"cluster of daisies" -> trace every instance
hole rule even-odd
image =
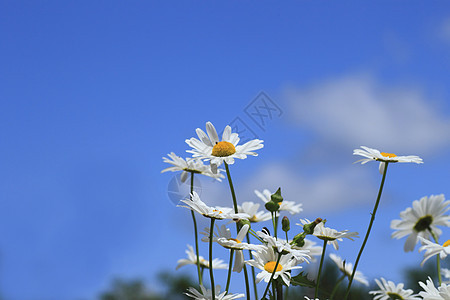
[[[259,202],[246,202],[238,203],[231,177],[229,165],[234,164],[235,160],[259,155],[255,152],[263,147],[263,140],[255,139],[240,145],[239,134],[232,132],[231,126],[226,126],[220,139],[213,124],[208,121],[205,132],[201,129],[196,129],[198,138],[190,138],[185,141],[192,148],[186,151],[193,157],[183,158],[172,152],[162,160],[172,166],[161,171],[180,171],[183,183],[190,178],[191,192],[189,199],[180,199],[179,206],[191,210],[195,234],[195,248],[188,244],[187,257],[178,261],[177,269],[186,265],[197,265],[199,287],[189,287],[185,294],[195,299],[220,299],[225,300],[242,298],[253,299],[283,299],[283,286],[300,285],[313,288],[315,292],[314,299],[318,299],[321,270],[327,245],[332,245],[335,251],[339,249],[339,243],[345,238],[351,240],[359,237],[358,233],[346,230],[340,231],[326,226],[326,221],[319,218],[315,220],[299,219],[297,230],[291,230],[290,221],[286,214],[294,215],[302,212],[302,203],[284,200],[279,188],[275,193],[268,190],[259,191],[255,190],[255,195]],[[449,208],[450,201],[446,201],[443,195],[432,196],[414,201],[412,207],[400,213],[400,220],[392,220],[391,227],[395,230],[391,237],[399,239],[406,236],[405,251],[412,251],[419,241],[422,245],[418,251],[424,251],[423,263],[434,256],[444,259],[450,252],[450,240],[441,245],[437,242],[442,232],[437,226],[450,226],[450,217],[445,214]],[[439,269],[439,285],[435,286],[431,278],[420,284],[424,290],[418,294],[400,284],[396,284],[383,278],[374,280],[380,289],[370,292],[374,299],[386,300],[393,299],[450,299],[450,284],[441,281],[441,272],[444,277],[450,277],[450,270]],[[227,177],[231,193],[231,205],[227,207],[210,205],[193,190],[194,174],[209,176],[219,181]],[[384,180],[389,163],[404,162],[422,163],[422,159],[416,156],[398,156],[366,147],[354,150],[354,154],[365,157],[358,162],[364,164],[370,161],[378,161],[380,172]],[[347,295],[354,280],[369,287],[368,279],[360,272],[356,270],[376,212],[375,209],[368,231],[355,264],[347,262],[333,252],[328,255],[342,273],[342,277],[348,279]],[[232,272],[243,274],[246,285],[246,293],[233,294],[229,292]],[[214,282],[214,270],[227,269],[228,275],[224,290]],[[230,254],[228,262],[213,256],[213,245],[228,249]],[[206,259],[199,254],[199,235],[202,242],[209,243],[209,257]],[[208,218],[210,225],[198,233],[196,217]],[[318,268],[304,269],[304,265],[317,261]],[[209,281],[204,280],[204,269],[209,270]],[[256,223],[269,222],[271,230]],[[326,292],[326,298],[333,299],[334,293]],[[377,208],[383,184],[382,183],[377,201]],[[317,245],[315,239],[322,241],[322,246]],[[252,280],[247,271],[247,267],[251,269]],[[262,296],[257,294],[264,289]],[[258,289],[260,282],[264,287]],[[253,285],[252,292],[249,284]]]

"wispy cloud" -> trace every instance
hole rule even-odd
[[[450,17],[448,17],[442,21],[438,29],[438,34],[439,38],[445,42],[450,43]]]
[[[443,114],[437,104],[416,89],[386,87],[381,85],[368,75],[355,74],[322,82],[308,88],[289,88],[286,93],[291,120],[298,126],[305,128],[309,128],[318,135],[323,142],[330,143],[338,147],[355,147],[363,145],[381,148],[386,151],[397,152],[404,154],[423,154],[437,151],[450,144],[450,119],[448,115]]]

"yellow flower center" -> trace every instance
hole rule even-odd
[[[391,158],[396,157],[397,157],[397,155],[392,153],[388,153],[382,152],[380,154],[385,157]]]
[[[447,240],[443,245],[443,247],[445,247],[450,246],[450,240]]]
[[[272,273],[273,273],[275,268],[276,262],[274,261],[271,261],[267,262],[264,266],[264,268],[267,272]],[[279,263],[276,270],[277,272],[282,270],[283,268]]]
[[[229,240],[235,241],[236,243],[240,243],[242,242],[237,239],[231,238]]]
[[[233,144],[229,142],[225,141],[222,141],[215,144],[212,150],[212,155],[218,157],[224,157],[229,156],[235,153],[237,151],[236,150]]]
[[[213,212],[218,212],[220,214],[223,212],[215,209],[213,209]]]

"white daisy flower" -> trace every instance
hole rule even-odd
[[[188,205],[176,205],[179,207],[184,207],[190,209],[199,213],[206,217],[210,218],[219,219],[237,219],[248,218],[249,216],[248,214],[240,213],[235,214],[232,208],[221,207],[215,206],[217,207],[211,207],[207,205],[203,202],[195,191],[191,195],[192,200],[190,199],[182,200],[180,201]]]
[[[438,288],[435,287],[433,282],[431,278],[429,276],[428,279],[425,285],[423,282],[419,282],[419,285],[425,290],[418,293],[423,299],[424,300],[450,300],[450,285],[444,284],[446,283],[441,284]]]
[[[182,259],[178,260],[176,270],[183,266],[193,264],[193,265],[197,265],[197,260],[196,255],[191,245],[187,245],[188,249],[188,250],[185,251],[188,257],[187,259]],[[214,258],[212,262],[213,269],[228,269],[228,265],[222,260],[217,258]],[[209,260],[204,259],[201,255],[199,258],[200,266],[204,268],[209,268]]]
[[[161,171],[161,173],[169,171],[175,172],[178,171],[182,171],[181,177],[181,181],[185,182],[188,177],[189,173],[198,173],[210,177],[217,179],[219,181],[226,176],[220,173],[224,169],[220,169],[215,173],[212,172],[210,166],[204,165],[202,161],[198,159],[187,158],[186,160],[178,156],[173,152],[167,155],[170,158],[163,157],[163,162],[171,164],[172,166],[165,169]]]
[[[321,256],[322,252],[322,246],[318,246],[316,245],[317,243],[306,238],[304,240],[305,244],[301,247],[295,246],[297,245],[292,245],[293,250],[294,249],[305,250],[309,250],[309,254],[311,257],[311,261],[315,261],[315,256]],[[289,242],[292,243],[292,241]]]
[[[423,245],[419,248],[419,252],[425,250],[424,258],[421,264],[421,266],[430,258],[434,256],[439,254],[441,260],[446,258],[446,256],[450,254],[450,240],[448,240],[442,245],[433,242],[429,240],[427,240],[421,237],[419,237]]]
[[[249,202],[243,202],[242,205],[238,205],[238,212],[245,213],[246,213],[250,216],[249,221],[253,223],[267,221],[267,220],[271,220],[271,216],[270,212],[262,211],[258,211],[260,205],[259,203]]]
[[[310,298],[306,296],[303,297],[307,300],[321,300],[318,298]]]
[[[220,286],[216,285],[214,298],[213,299],[212,291],[211,289],[207,289],[202,285],[199,287],[201,288],[201,292],[197,291],[195,288],[191,287],[188,288],[188,292],[184,294],[192,298],[199,300],[231,300],[241,298],[245,296],[244,294],[234,294],[228,293],[228,295],[226,291],[220,293]]]
[[[261,231],[257,231],[257,235],[267,243],[267,245],[273,248],[276,248],[278,253],[285,252],[287,252],[291,254],[297,261],[297,263],[305,262],[309,263],[308,259],[309,260],[311,260],[311,256],[309,254],[309,250],[303,249],[297,249],[293,247],[285,240],[280,238],[276,239],[276,238],[265,233]]]
[[[187,150],[187,152],[192,153],[193,157],[197,157],[200,159],[209,160],[213,171],[215,174],[216,168],[224,162],[228,164],[233,164],[235,158],[244,159],[249,155],[256,156],[259,155],[253,151],[263,148],[263,140],[255,139],[250,141],[242,145],[238,145],[240,139],[239,138],[237,133],[231,133],[231,127],[227,125],[224,130],[222,136],[222,140],[220,141],[216,130],[211,122],[206,122],[206,128],[207,134],[199,128],[195,129],[199,139],[193,138],[186,140],[186,143],[194,150]]]
[[[282,202],[278,203],[280,206],[279,211],[286,211],[293,215],[299,213],[303,211],[301,203],[297,204],[296,202],[283,200]],[[258,190],[254,190],[255,193],[257,197],[261,199],[264,203],[271,201],[271,195],[274,193],[271,193],[268,189],[264,189],[262,193]]]
[[[449,205],[450,201],[446,201],[444,195],[440,195],[432,195],[429,197],[424,197],[419,200],[413,201],[413,205],[400,213],[400,220],[395,220],[391,221],[391,229],[397,230],[391,234],[392,238],[399,239],[403,237],[408,236],[404,246],[404,252],[413,251],[417,241],[417,237],[420,236],[428,240],[431,240],[430,229],[438,238],[442,232],[437,226],[450,226],[450,216],[444,214],[450,209]]]
[[[353,267],[352,263],[346,263],[348,262],[342,260],[342,258],[337,255],[333,253],[330,253],[329,256],[342,272],[350,279],[351,276],[353,271]],[[358,281],[363,284],[369,287],[369,283],[365,276],[360,271],[356,271],[354,276],[354,280]]]
[[[324,222],[320,222],[319,224],[315,226],[313,235],[322,240],[326,240],[328,244],[332,244],[336,251],[339,249],[338,241],[343,241],[342,237],[343,238],[347,238],[353,241],[353,237],[357,238],[359,237],[358,232],[349,232],[348,230],[340,231],[331,228],[325,227]],[[301,224],[295,224],[301,226],[312,223],[307,219],[300,219]]]
[[[244,224],[238,233],[236,238],[232,238],[230,229],[223,225],[219,228],[217,227],[218,233],[213,233],[213,242],[217,242],[217,243],[225,248],[235,250],[235,260],[234,264],[233,271],[240,273],[244,265],[244,259],[243,250],[256,250],[260,249],[263,245],[258,245],[250,244],[242,242],[246,235],[250,227],[248,224]],[[201,232],[204,236],[201,240],[205,242],[209,242],[210,230],[209,228],[204,228],[205,232]]]
[[[374,279],[381,290],[372,291],[368,292],[374,296],[373,300],[389,300],[393,299],[412,300],[419,300],[422,299],[417,296],[419,295],[413,295],[414,291],[410,289],[403,289],[404,285],[403,283],[396,285],[391,281],[387,281],[383,278],[381,278],[381,283],[378,279]]]
[[[353,151],[353,155],[359,155],[367,158],[356,161],[355,163],[360,162],[363,164],[367,163],[367,162],[375,160],[380,162],[379,166],[379,170],[382,175],[386,162],[392,163],[399,162],[410,162],[419,164],[424,162],[420,157],[412,155],[408,156],[397,156],[396,154],[390,153],[380,152],[379,150],[370,148],[365,146],[361,146],[362,149],[356,149]]]
[[[263,279],[266,283],[268,283],[273,272],[275,271],[274,278],[275,280],[280,276],[286,285],[289,286],[290,284],[291,275],[289,271],[295,269],[300,269],[300,266],[295,266],[297,260],[292,258],[294,257],[290,254],[281,256],[279,263],[275,270],[276,263],[279,254],[275,253],[273,248],[270,246],[261,249],[253,253],[254,259],[244,262],[263,271],[257,274],[256,283],[260,283]]]

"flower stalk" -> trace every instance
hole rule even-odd
[[[353,271],[349,280],[349,282],[344,299],[345,300],[347,299],[350,292],[350,290],[357,267],[363,251],[366,244],[373,224],[375,219],[375,217],[381,197],[384,185],[388,167],[389,163],[388,161],[384,162],[384,166],[382,178],[378,194],[374,208],[371,214],[371,217],[369,225],[363,242],[357,257]]]

